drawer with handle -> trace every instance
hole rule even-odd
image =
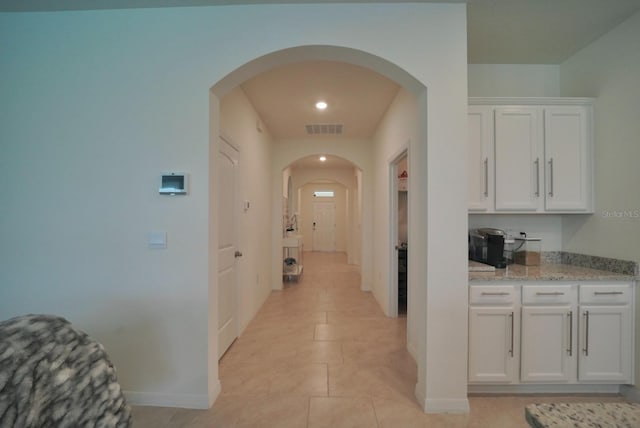
[[[517,300],[516,295],[516,290],[514,286],[471,286],[469,293],[469,303],[472,305],[507,305],[512,304]]]
[[[630,304],[632,299],[632,290],[630,284],[621,284],[617,285],[580,285],[580,304],[601,305],[621,305]]]
[[[575,304],[577,297],[576,286],[568,285],[564,285],[542,286],[537,285],[533,286],[522,286],[522,305],[550,305]]]

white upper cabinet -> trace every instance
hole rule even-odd
[[[591,206],[590,157],[589,112],[586,106],[554,106],[544,108],[544,124],[545,166],[546,170],[545,207],[546,211],[570,211],[585,212],[590,210]]]
[[[593,213],[592,158],[592,101],[588,99],[566,98],[470,98],[468,125],[469,133],[469,211],[492,213]]]
[[[487,106],[469,106],[468,121],[468,130],[469,135],[468,144],[468,174],[469,210],[477,212],[486,212],[492,209],[493,205],[493,176],[494,166],[493,145],[493,113],[491,107]]]
[[[539,109],[535,107],[498,107],[494,109],[495,121],[495,211],[537,211],[540,206],[540,162],[542,155]]]

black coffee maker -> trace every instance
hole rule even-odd
[[[469,231],[469,259],[490,265],[499,268],[505,268],[507,264],[504,255],[505,233],[503,230],[491,228],[478,228]]]

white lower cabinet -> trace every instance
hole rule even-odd
[[[519,358],[519,305],[517,305],[516,290],[515,286],[484,286],[484,287],[470,287],[469,332],[469,358],[468,377],[470,383],[495,383],[506,384],[518,382]]]
[[[517,318],[518,314],[513,307],[476,307],[470,309],[469,318],[470,323],[469,360],[469,381],[487,383],[518,383],[518,362],[519,354],[516,339],[516,330],[518,326]]]
[[[633,382],[633,312],[633,289],[630,283],[592,284],[588,285],[541,283],[532,285],[474,285],[470,286],[469,327],[469,363],[468,380],[470,384],[581,384],[628,384]]]
[[[575,360],[575,327],[574,318],[577,313],[577,286],[522,286],[523,299],[521,329],[521,375],[519,379],[523,382],[565,383],[576,380]]]
[[[629,285],[607,287],[587,286],[581,287],[580,304],[580,348],[578,365],[579,369],[578,380],[586,382],[604,382],[631,383],[633,376],[633,331],[632,290]]]

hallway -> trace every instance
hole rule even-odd
[[[350,426],[377,426],[374,402],[382,413],[394,402],[417,408],[413,395],[416,378],[416,365],[406,350],[406,318],[387,319],[371,294],[360,291],[360,277],[357,266],[348,266],[344,253],[324,253],[310,252],[305,254],[303,275],[299,282],[286,282],[283,292],[273,292],[246,330],[221,360],[220,372],[223,394],[214,407],[230,402],[237,404],[241,396],[248,403],[238,416],[237,426],[263,426],[269,419],[274,426],[335,426],[341,422]]]
[[[254,319],[219,362],[222,392],[210,410],[197,410],[151,407],[134,407],[134,427],[234,427],[364,428],[421,427],[527,427],[524,417],[524,404],[544,401],[544,397],[476,397],[470,399],[471,411],[470,415],[425,415],[413,397],[416,378],[416,364],[406,350],[406,318],[387,319],[371,294],[360,291],[358,267],[347,265],[345,253],[311,253],[304,254],[304,273],[299,282],[286,282],[284,291],[273,291]],[[566,398],[560,401],[577,401]]]

